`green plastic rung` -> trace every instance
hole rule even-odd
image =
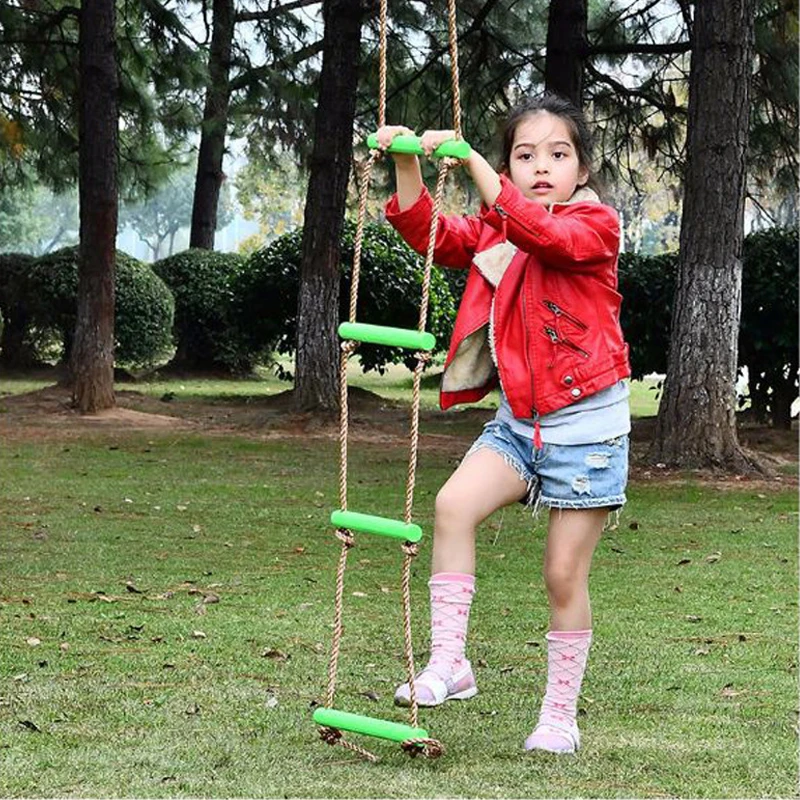
[[[348,511],[336,510],[331,513],[331,524],[336,527],[368,533],[372,533],[406,541],[417,542],[422,538],[422,531],[419,525],[411,523],[406,523],[388,518]]]
[[[320,725],[398,742],[403,742],[409,739],[428,738],[428,732],[423,729],[401,724],[340,711],[328,708],[317,708],[313,714],[313,721]]]
[[[387,151],[393,153],[411,154],[419,156],[426,155],[421,145],[421,138],[413,135],[399,135],[394,137]],[[436,157],[449,157],[461,159],[465,159],[469,157],[472,151],[470,144],[464,140],[452,139],[442,143],[432,154]],[[368,135],[367,144],[370,149],[378,149],[377,133]]]
[[[360,323],[343,322],[338,329],[339,336],[343,339],[392,346],[397,346],[409,349],[431,350],[435,347],[436,339],[432,333]]]

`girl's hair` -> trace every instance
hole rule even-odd
[[[504,127],[502,139],[502,150],[500,172],[508,172],[516,131],[519,125],[529,117],[541,112],[547,112],[562,119],[566,123],[581,166],[587,169],[589,176],[585,184],[599,192],[599,183],[591,167],[593,142],[583,112],[569,100],[555,93],[546,92],[539,96],[521,99],[511,110]]]

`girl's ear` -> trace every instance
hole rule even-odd
[[[581,166],[579,170],[578,177],[578,188],[583,188],[587,183],[589,179],[589,170],[585,166]]]

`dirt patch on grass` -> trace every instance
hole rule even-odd
[[[339,415],[301,414],[293,412],[291,391],[256,397],[194,398],[156,397],[129,388],[116,391],[117,407],[94,415],[81,415],[71,407],[69,390],[55,385],[33,392],[0,398],[0,426],[4,439],[29,440],[78,437],[90,432],[194,432],[209,435],[236,435],[259,439],[284,439],[291,438],[335,440],[339,437]],[[646,463],[645,457],[654,431],[654,418],[634,419],[631,440],[631,478],[644,482],[676,482],[699,479],[723,489],[749,487],[769,490],[797,484],[798,452],[798,429],[783,431],[746,423],[739,430],[740,441],[770,466],[774,473],[771,478],[662,468]],[[353,386],[349,394],[349,441],[388,447],[408,447],[411,407]],[[468,408],[454,412],[423,410],[420,415],[420,449],[459,459],[494,412],[488,409]]]

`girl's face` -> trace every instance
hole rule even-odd
[[[533,114],[520,122],[516,128],[509,161],[509,177],[528,199],[543,205],[568,201],[576,189],[588,179],[588,170],[580,164],[577,151],[573,143],[569,127],[563,119],[548,112],[542,111]]]

